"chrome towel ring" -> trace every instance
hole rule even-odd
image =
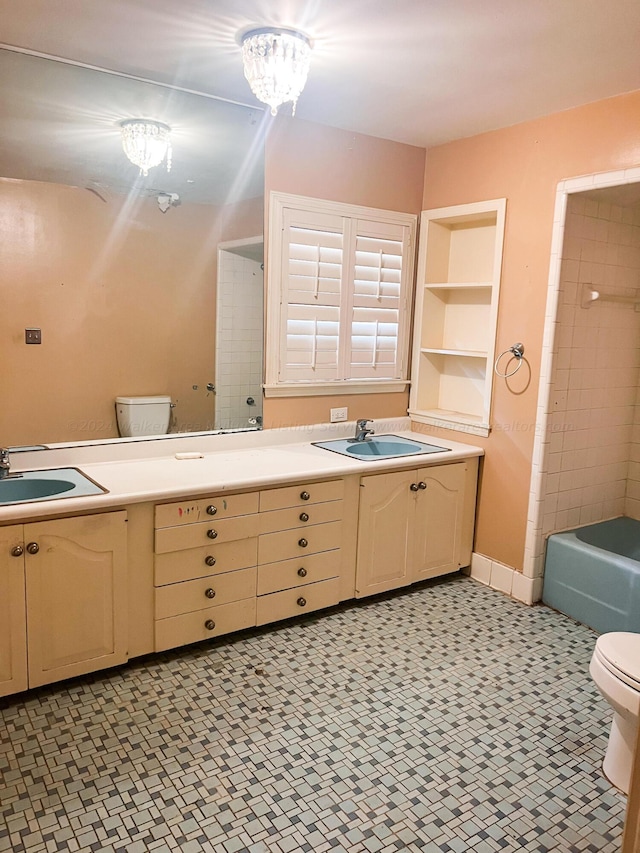
[[[516,374],[522,365],[524,353],[524,345],[521,343],[516,343],[498,355],[494,365],[494,371],[496,375],[502,378],[508,378]],[[501,359],[508,354],[517,359],[517,363],[514,369],[509,372],[499,372],[498,365]]]

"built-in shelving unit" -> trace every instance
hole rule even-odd
[[[490,431],[490,411],[498,302],[506,204],[505,198],[490,201],[424,211],[421,217],[414,332],[414,347],[409,414],[414,421],[484,435]]]

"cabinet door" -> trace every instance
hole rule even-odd
[[[33,687],[118,664],[127,660],[127,610],[126,587],[127,577],[126,512],[115,512],[25,525],[25,542],[37,547],[37,553],[26,553],[26,570],[29,685]]]
[[[462,535],[462,523],[466,466],[464,462],[450,465],[420,469],[417,473],[419,487],[416,511],[414,541],[413,573],[412,582],[456,571],[460,568],[460,558]]]
[[[356,597],[366,596],[405,585],[411,582],[414,550],[412,542],[416,493],[409,488],[416,480],[416,471],[409,471],[367,476],[361,479],[356,579]]]
[[[0,528],[0,697],[27,689],[27,662],[24,557],[14,549],[23,547],[23,529],[21,525]]]

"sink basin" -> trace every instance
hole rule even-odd
[[[32,471],[11,473],[8,478],[0,479],[0,506],[18,503],[36,501],[101,494],[107,491],[75,468],[61,468],[42,471]]]
[[[321,442],[311,442],[315,446],[344,455],[367,460],[386,459],[406,456],[450,451],[449,448],[428,444],[394,435],[382,435],[362,441],[357,441],[353,439],[337,439]]]

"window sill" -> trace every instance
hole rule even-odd
[[[332,396],[354,394],[398,393],[405,391],[409,384],[409,380],[377,380],[369,382],[354,380],[346,380],[344,381],[309,383],[299,383],[264,385],[264,394],[267,397]]]

